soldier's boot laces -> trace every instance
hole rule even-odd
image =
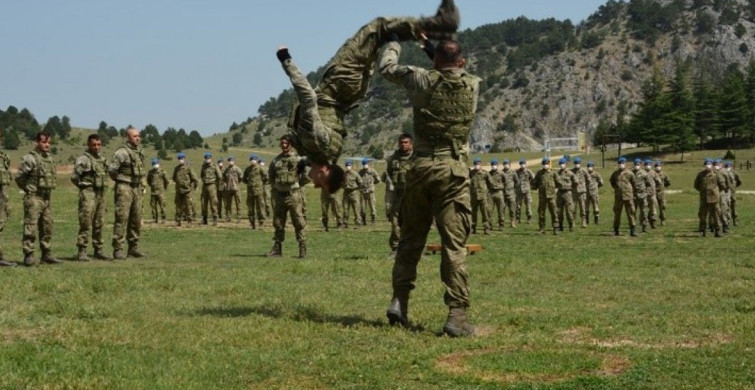
[[[468,321],[466,314],[466,309],[462,307],[463,308],[450,308],[447,320],[443,327],[443,333],[451,337],[469,337],[475,335],[475,329]]]
[[[82,247],[84,246],[80,247],[79,247],[77,255],[77,261],[84,261],[82,262],[90,261],[90,260],[87,254],[86,247]]]
[[[116,260],[124,260],[126,259],[126,255],[124,251],[121,249],[117,249],[119,250],[115,250],[113,254],[113,258]]]
[[[282,250],[281,243],[279,242],[275,242],[270,252],[266,253],[268,257],[281,257],[282,255]]]
[[[138,250],[139,249],[135,246],[129,248],[127,255],[131,257],[137,258],[141,258],[146,257],[146,254]]]
[[[102,249],[103,248],[95,248],[94,257],[96,259],[100,260],[104,260],[108,261],[113,259],[110,256],[106,255]]]
[[[302,259],[306,258],[307,250],[306,242],[304,241],[300,242],[299,243],[299,254],[298,258]]]
[[[386,312],[387,317],[390,325],[398,325],[405,327],[409,325],[408,314],[408,293],[396,293],[392,299]]]
[[[59,264],[63,262],[53,257],[50,252],[46,252],[42,255],[41,262],[48,264]]]

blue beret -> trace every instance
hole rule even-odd
[[[206,152],[204,155],[205,158],[211,158],[212,156],[213,155],[209,152]]]
[[[351,159],[347,159],[345,162],[346,167],[347,166],[349,166],[353,165],[353,163]]]
[[[234,160],[234,156],[230,156],[226,159],[229,161],[233,161]]]
[[[223,157],[219,157],[221,158],[218,158],[218,162],[220,163],[224,162],[224,158]]]
[[[492,159],[491,161],[491,165],[498,165],[499,163],[498,159]]]
[[[662,162],[658,160],[659,161],[655,161],[654,166],[656,166],[657,167],[662,165]]]
[[[251,154],[249,158],[249,160],[257,160],[258,158],[259,157],[255,154]]]
[[[510,160],[508,159],[504,159],[503,162],[504,165],[508,165],[510,164]]]
[[[732,162],[730,161],[725,161],[724,166],[726,167],[730,167],[732,166]]]
[[[526,164],[526,159],[522,158],[519,160],[519,164],[522,165]]]
[[[720,164],[724,161],[720,158],[716,158],[714,162],[718,164]]]
[[[473,163],[476,164],[481,163],[482,161],[480,157],[476,157],[473,159]]]
[[[592,161],[588,161],[587,164],[588,167],[594,167],[594,162]]]
[[[544,165],[550,163],[550,158],[546,157],[542,159],[542,164]]]
[[[181,152],[180,151],[177,155],[177,158],[180,159],[185,159],[185,153]]]
[[[642,159],[638,158],[635,158],[634,160],[634,164],[637,165],[642,164]]]
[[[265,159],[261,157],[260,157],[258,161],[262,163],[265,162]]]
[[[712,164],[712,160],[709,158],[705,158],[703,166],[704,165]]]
[[[626,163],[626,161],[627,161],[625,157],[621,157],[617,160],[619,164],[620,163]]]
[[[575,157],[574,159],[574,163],[577,164],[581,163],[581,161],[582,161],[580,157]]]
[[[566,158],[562,158],[559,160],[559,164],[565,164],[567,163],[567,159]]]
[[[368,158],[364,158],[363,160],[362,158],[361,164],[363,165],[367,164],[372,160]]]
[[[650,159],[645,159],[644,162],[645,165],[650,165],[654,162]]]
[[[160,164],[159,163],[159,159],[157,158],[153,158],[152,161],[152,165]]]

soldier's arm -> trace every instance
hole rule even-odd
[[[108,174],[112,180],[116,181],[118,173],[121,164],[125,162],[128,157],[124,154],[126,153],[120,149],[115,152],[112,160],[108,165]]]
[[[21,164],[19,166],[15,179],[16,184],[23,190],[25,190],[26,184],[28,177],[29,173],[33,171],[36,166],[36,162],[34,158],[30,155],[25,155],[22,160]]]
[[[600,174],[596,174],[596,178],[597,184],[599,188],[603,186],[604,183],[602,178]]]
[[[742,185],[742,182],[740,176],[737,172],[734,172],[735,180],[735,186],[738,187]]]
[[[398,62],[402,48],[398,42],[388,42],[385,47],[379,63],[379,69],[382,75],[388,80],[394,83],[401,85],[406,89],[410,91],[419,91],[429,87],[428,72],[421,68],[411,66],[399,65]]]
[[[381,183],[381,180],[379,176],[376,171],[373,170],[372,173],[374,180],[374,184],[378,184]]]
[[[700,191],[701,189],[701,174],[698,174],[694,182],[693,186],[695,190]]]
[[[166,171],[162,171],[161,174],[162,179],[164,183],[164,189],[166,189],[167,190],[169,186],[169,182],[170,182],[168,178],[167,173],[164,172]]]

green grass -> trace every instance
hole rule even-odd
[[[694,155],[689,163],[666,165],[677,193],[669,195],[669,225],[636,238],[611,236],[611,193],[602,189],[602,224],[555,236],[538,236],[535,225],[524,225],[488,236],[473,235],[468,242],[482,244],[485,250],[468,258],[472,305],[469,315],[482,335],[466,340],[437,336],[446,317],[438,271],[439,255],[427,254],[419,266],[419,278],[409,306],[413,330],[390,328],[383,314],[391,294],[386,221],[365,228],[326,232],[319,226],[319,193],[309,188],[309,259],[295,260],[296,246],[289,226],[282,259],[268,259],[262,255],[270,249],[272,234],[269,221],[265,232],[247,230],[245,223],[199,228],[144,225],[142,247],[149,255],[148,259],[119,262],[70,263],[32,268],[0,269],[0,388],[93,389],[205,389],[210,388],[365,389],[388,388],[419,389],[443,388],[584,389],[752,388],[755,381],[755,259],[752,254],[755,196],[743,194],[738,197],[742,223],[723,239],[695,236],[697,196],[690,188],[701,156]],[[52,195],[55,210],[54,253],[63,259],[75,256],[76,213],[74,189],[67,183]],[[13,214],[0,238],[6,258],[21,260],[21,194],[11,192]],[[753,171],[743,171],[744,190],[755,190]],[[106,239],[109,243],[113,210],[108,211]],[[429,242],[440,241],[432,231]]]

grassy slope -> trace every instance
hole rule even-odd
[[[416,331],[387,328],[383,312],[390,296],[390,262],[386,260],[388,224],[381,221],[374,227],[326,233],[319,226],[318,192],[308,189],[310,259],[292,259],[295,249],[292,230],[287,233],[283,259],[275,260],[260,256],[270,248],[272,231],[251,232],[242,224],[222,224],[217,228],[185,228],[145,225],[142,246],[151,256],[145,260],[110,263],[69,263],[55,267],[0,269],[0,284],[5,292],[0,302],[0,388],[314,388],[575,388],[752,388],[755,359],[753,226],[754,196],[739,195],[742,224],[724,239],[695,237],[697,195],[690,190],[702,154],[693,156],[694,163],[667,165],[675,189],[684,193],[669,195],[669,226],[634,239],[610,236],[610,192],[602,190],[603,224],[556,237],[537,235],[533,224],[489,236],[472,236],[469,242],[483,244],[486,250],[468,259],[473,303],[470,314],[483,335],[469,340],[452,340],[435,335],[444,321],[443,290],[438,277],[438,255],[427,255],[420,264],[418,286],[412,297],[410,314]],[[75,255],[76,192],[64,179],[54,194],[55,219],[54,252],[63,259]],[[21,194],[10,193],[13,213],[0,239],[7,258],[20,260]],[[755,190],[754,171],[741,172],[745,190]],[[108,211],[106,241],[111,236],[112,210]],[[755,157],[754,151],[740,151],[740,159]],[[189,158],[199,163],[199,150]],[[439,241],[434,231],[429,241]]]

